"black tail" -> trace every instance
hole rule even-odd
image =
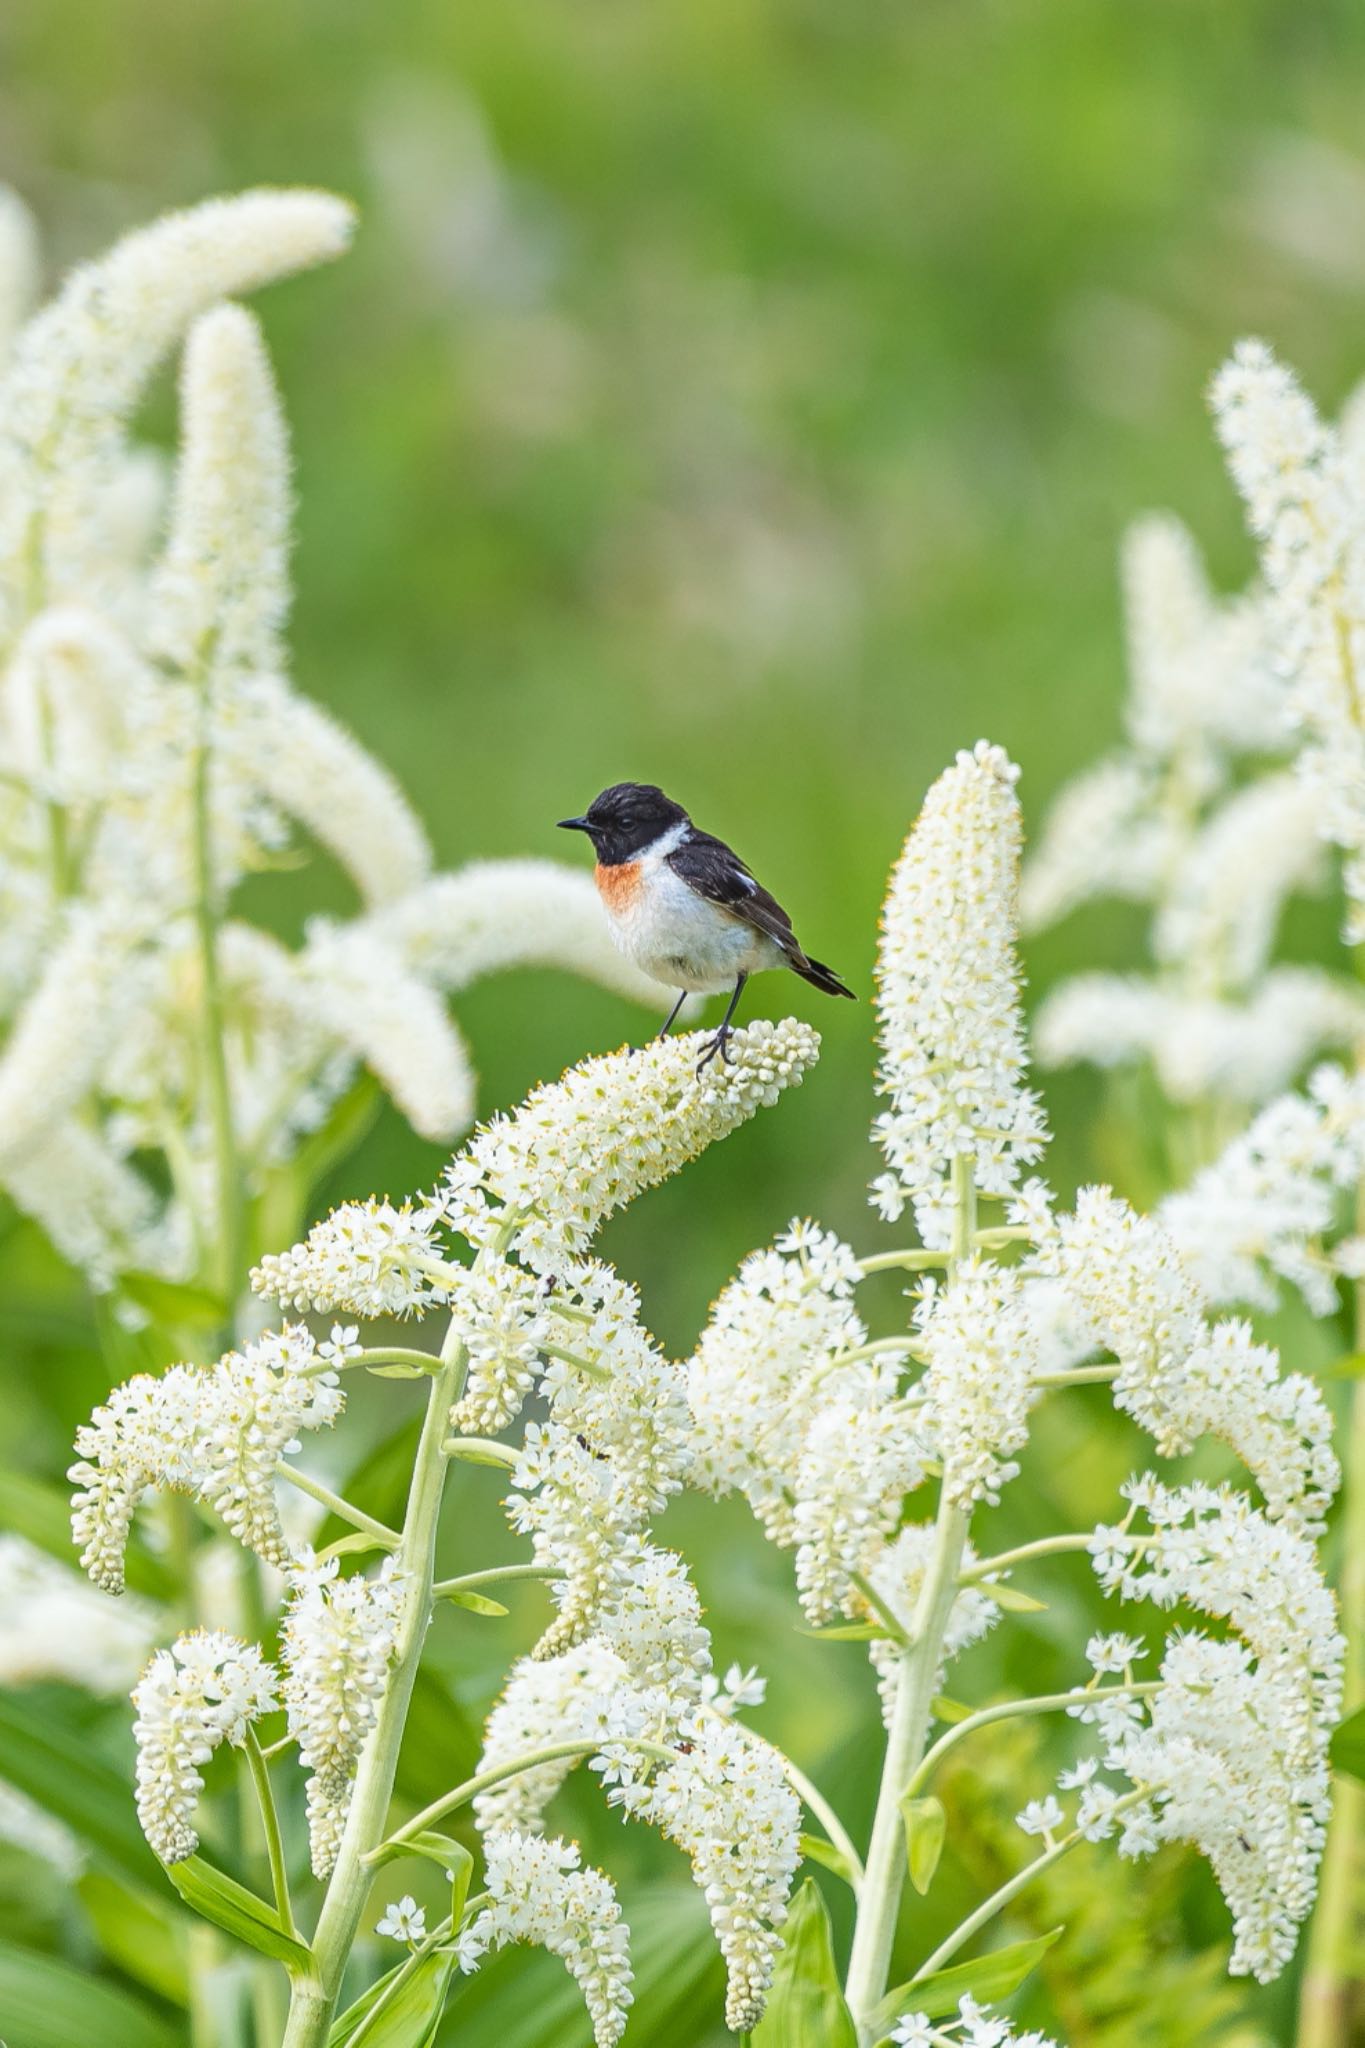
[[[857,1000],[855,992],[848,988],[831,968],[814,958],[802,954],[790,961],[794,970],[805,980],[825,993]]]

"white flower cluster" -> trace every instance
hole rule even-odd
[[[104,1591],[122,1591],[124,1552],[134,1512],[149,1487],[186,1492],[216,1511],[234,1536],[268,1562],[285,1566],[291,1557],[275,1497],[275,1470],[301,1430],[329,1426],[341,1411],[345,1397],[307,1329],[293,1325],[228,1354],[212,1369],[180,1364],[159,1377],[141,1373],[115,1390],[77,1433],[77,1458],[68,1475],[74,1482],[72,1529],[83,1567]]]
[[[146,1839],[164,1863],[174,1863],[193,1855],[199,1843],[192,1819],[202,1783],[201,1767],[224,1740],[240,1745],[252,1720],[276,1706],[274,1671],[256,1649],[221,1631],[196,1630],[155,1654],[133,1692],[137,1754],[137,1811]]]
[[[219,933],[224,1045],[236,1150],[252,1182],[293,1153],[366,1064],[423,1136],[447,1139],[472,1117],[473,1071],[443,993],[511,961],[551,960],[657,1005],[659,992],[610,948],[590,878],[547,863],[493,863],[434,878],[426,834],[396,782],[329,714],[297,695],[283,672],[290,514],[288,437],[262,335],[252,315],[224,298],[342,253],[351,235],[350,207],[323,192],[257,191],[169,216],[73,274],[48,309],[20,325],[35,268],[27,216],[8,193],[0,210],[0,751],[8,768],[0,836],[0,1183],[104,1289],[130,1269],[188,1278],[198,1244],[217,1234],[212,1122],[201,1043],[205,969],[194,911],[199,900],[217,920],[240,877],[278,859],[298,827],[356,883],[362,912],[345,924],[314,923],[296,951],[243,924]],[[129,445],[126,428],[151,372],[183,338],[179,452],[168,509],[158,459]],[[166,1151],[167,1130],[176,1133],[171,1174],[145,1174],[138,1153]]]
[[[1306,1093],[1277,1097],[1189,1186],[1165,1197],[1156,1212],[1207,1300],[1271,1310],[1278,1304],[1277,1278],[1297,1288],[1314,1315],[1328,1315],[1336,1308],[1338,1267],[1323,1245],[1336,1219],[1343,1192],[1365,1176],[1365,1080],[1328,1065],[1312,1074]]]
[[[1073,1214],[1059,1218],[1035,1249],[1039,1270],[1058,1279],[1119,1362],[1113,1397],[1154,1439],[1163,1456],[1186,1450],[1204,1432],[1217,1435],[1230,1445],[1255,1476],[1271,1514],[1315,1532],[1340,1478],[1331,1443],[1331,1416],[1317,1387],[1302,1374],[1280,1375],[1277,1355],[1253,1340],[1249,1326],[1239,1321],[1207,1322],[1197,1288],[1176,1246],[1158,1222],[1141,1216],[1106,1188],[1082,1189]]]
[[[513,1114],[493,1119],[479,1130],[448,1170],[441,1200],[447,1220],[474,1244],[490,1242],[512,1224],[511,1246],[534,1271],[554,1275],[580,1258],[607,1217],[648,1188],[658,1184],[802,1080],[818,1055],[819,1037],[810,1027],[794,1019],[760,1020],[731,1034],[728,1064],[696,1072],[696,1033],[584,1061],[554,1083],[537,1088]]]
[[[439,1218],[430,1207],[398,1206],[373,1197],[365,1201],[342,1204],[312,1228],[307,1238],[284,1253],[266,1255],[251,1275],[253,1289],[284,1306],[323,1313],[340,1310],[370,1318],[412,1315],[443,1296],[423,1267],[439,1260],[439,1246],[432,1242]]]
[[[446,1301],[469,1360],[464,1393],[451,1415],[451,1428],[458,1433],[491,1436],[516,1418],[539,1373],[541,1350],[565,1324],[555,1324],[543,1282],[538,1276],[508,1260],[485,1259],[453,1273],[446,1287]]]
[[[942,1464],[945,1496],[963,1508],[980,1499],[997,1504],[1001,1488],[1020,1470],[1012,1454],[1026,1442],[1029,1410],[1038,1396],[1032,1382],[1039,1360],[1027,1285],[1021,1272],[976,1256],[962,1263],[946,1290],[927,1290],[922,1335],[928,1364],[923,1381],[925,1438]]]
[[[695,1880],[706,1899],[728,1974],[726,2025],[737,2034],[753,2028],[762,2016],[799,1853],[800,1808],[775,1750],[756,1741],[735,1720],[703,1715],[687,1732],[687,1749],[650,1781],[645,1798],[630,1809],[653,1823],[689,1856]]]
[[[1365,728],[1361,722],[1357,683],[1365,640],[1365,503],[1356,460],[1340,434],[1322,421],[1294,377],[1259,340],[1242,341],[1215,381],[1212,394],[1215,422],[1261,552],[1279,658],[1290,680],[1292,713],[1305,741],[1297,763],[1325,831],[1344,851],[1348,944],[1365,937]]]
[[[757,2022],[769,1982],[799,1851],[800,1808],[785,1780],[780,1755],[735,1723],[736,1707],[763,1694],[754,1673],[731,1672],[723,1695],[710,1676],[710,1643],[680,1560],[656,1550],[647,1553],[634,1574],[634,1589],[611,1611],[600,1633],[546,1660],[522,1659],[488,1720],[481,1770],[492,1770],[562,1742],[583,1742],[612,1803],[657,1826],[688,1853],[728,1966],[728,2023],[739,2032]],[[474,1801],[478,1823],[488,1842],[504,1831],[533,1832],[576,1759],[542,1761],[490,1788]],[[675,1749],[674,1761],[663,1765],[636,1747],[642,1741]]]
[[[856,1357],[868,1338],[851,1298],[860,1270],[849,1246],[811,1222],[795,1222],[772,1250],[752,1254],[718,1299],[686,1375],[698,1483],[713,1493],[741,1490],[774,1543],[798,1547],[797,1580],[810,1619],[824,1621],[850,1597],[849,1573],[865,1570],[897,1524],[902,1497],[923,1478],[925,1447],[916,1409],[899,1396],[899,1372],[912,1346]]]
[[[290,1573],[291,1596],[282,1629],[283,1696],[290,1736],[297,1742],[301,1763],[308,1769],[307,1808],[312,1866],[316,1877],[327,1878],[335,1862],[360,1754],[376,1719],[387,1680],[403,1609],[404,1579],[389,1558],[374,1577],[339,1577],[336,1558],[320,1566],[305,1565]]]
[[[1309,1540],[1282,1523],[1272,1523],[1235,1493],[1198,1486],[1170,1490],[1149,1474],[1125,1487],[1131,1510],[1123,1525],[1096,1530],[1091,1552],[1102,1586],[1127,1598],[1148,1597],[1166,1609],[1182,1602],[1227,1622],[1241,1640],[1214,1641],[1198,1633],[1171,1637],[1162,1662],[1161,1689],[1142,1714],[1133,1701],[1104,1727],[1106,1768],[1122,1773],[1151,1796],[1136,1834],[1124,1831],[1127,1853],[1143,1853],[1163,1840],[1188,1840],[1207,1856],[1234,1918],[1233,1973],[1273,1979],[1292,1955],[1298,1929],[1311,1908],[1330,1806],[1328,1740],[1340,1710],[1344,1647],[1331,1597]]]
[[[1039,1018],[1037,1056],[1047,1065],[1083,1060],[1106,1066],[1150,1061],[1167,1096],[1185,1104],[1210,1096],[1254,1108],[1290,1084],[1306,1061],[1326,1048],[1352,1046],[1362,1031],[1360,992],[1347,981],[1313,970],[1268,967],[1282,906],[1289,896],[1322,885],[1325,839],[1342,847],[1352,936],[1365,895],[1365,738],[1354,681],[1365,636],[1365,495],[1359,483],[1359,446],[1321,421],[1294,380],[1259,342],[1242,343],[1213,385],[1215,419],[1261,550],[1263,581],[1241,600],[1213,600],[1189,538],[1174,521],[1143,522],[1128,550],[1131,749],[1084,775],[1060,800],[1024,882],[1025,921],[1041,926],[1093,895],[1116,892],[1152,902],[1155,976],[1082,975],[1054,990]]]
[[[990,2013],[969,1993],[961,1999],[955,2017],[934,2020],[922,2012],[911,2014],[899,2020],[891,2030],[890,2039],[901,2048],[967,2048],[1060,2048],[1053,2039],[1036,2030],[1018,2031],[1008,2018]]]
[[[1285,1087],[1317,1051],[1355,1044],[1365,1024],[1365,1007],[1359,993],[1318,968],[1283,966],[1270,969],[1243,1002],[1180,992],[1138,975],[1081,973],[1058,985],[1042,1003],[1035,1023],[1035,1042],[1041,1062],[1053,1068],[1084,1061],[1109,1069],[1149,1059],[1164,1093],[1175,1103],[1194,1103],[1213,1095],[1243,1107],[1260,1105]]]
[[[933,1523],[907,1524],[882,1551],[868,1572],[873,1587],[909,1635],[934,1546],[935,1532]],[[989,1586],[962,1586],[953,1599],[943,1639],[940,1668],[935,1676],[935,1690],[941,1690],[948,1662],[987,1634],[999,1618],[999,1607],[989,1596]],[[877,1674],[884,1721],[890,1728],[903,1659],[899,1645],[885,1638],[871,1641],[868,1655]],[[970,1543],[963,1553],[963,1570],[969,1569],[977,1560]]]
[[[506,1506],[513,1527],[531,1537],[535,1561],[556,1571],[552,1590],[560,1612],[536,1654],[549,1657],[601,1625],[624,1600],[637,1613],[649,1603],[638,1592],[654,1570],[645,1537],[650,1521],[683,1484],[691,1463],[682,1375],[658,1350],[639,1322],[639,1296],[606,1266],[591,1262],[574,1269],[549,1297],[578,1362],[556,1359],[542,1377],[550,1408],[546,1422],[527,1425]]]
[[[951,1162],[970,1159],[980,1189],[1001,1195],[1013,1188],[1021,1165],[1039,1157],[1046,1135],[1038,1100],[1021,1084],[1027,1061],[1018,1004],[1019,973],[1014,949],[1021,826],[1014,788],[1017,771],[1000,749],[981,742],[935,782],[890,879],[878,966],[878,999],[882,1044],[880,1085],[893,1104],[877,1121],[876,1134],[891,1169],[874,1184],[877,1203],[885,1217],[896,1218],[910,1197],[926,1244],[944,1244],[943,1210]]]
[[[484,1836],[485,1883],[489,1902],[460,1938],[461,1967],[468,1969],[486,1948],[526,1941],[560,1958],[583,1992],[597,2048],[614,2048],[621,2038],[633,1996],[627,1931],[613,1885],[601,1871],[581,1868],[579,1848],[562,1840],[498,1829]]]

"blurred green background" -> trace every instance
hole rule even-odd
[[[928,782],[957,748],[987,734],[1022,762],[1025,811],[1036,826],[1051,792],[1118,732],[1122,661],[1114,561],[1120,530],[1139,509],[1168,503],[1189,519],[1229,584],[1251,561],[1202,405],[1207,379],[1238,334],[1266,333],[1333,407],[1365,366],[1365,157],[1359,153],[1365,12],[1358,4],[931,0],[507,0],[483,9],[437,0],[7,0],[0,17],[0,171],[35,207],[61,265],[169,206],[256,182],[317,182],[355,197],[363,226],[348,260],[260,299],[295,437],[299,491],[295,673],[400,774],[445,863],[521,852],[583,858],[552,826],[618,777],[658,780],[739,849],[791,907],[804,940],[868,994],[882,880]],[[659,1335],[683,1350],[736,1260],[799,1210],[883,1243],[866,1207],[872,1015],[774,979],[751,990],[750,1012],[796,1008],[826,1031],[824,1061],[804,1089],[619,1222],[604,1246],[642,1284]],[[765,1720],[866,1815],[870,1683],[861,1655],[792,1637],[788,1573],[737,1514],[692,1502],[669,1519],[714,1606],[719,1653],[784,1665]],[[1289,2040],[1287,1990],[1252,1997],[1245,2026],[1172,2015],[1190,1990],[1155,1996],[1164,1959],[1225,1939],[1220,1907],[1201,1873],[1134,1877],[1111,1859],[1090,1866],[1148,1914],[1128,2016],[1112,2024],[1066,1991],[1063,1943],[1038,2012],[1080,2041]],[[638,1012],[565,978],[531,974],[489,982],[459,1002],[491,1109],[576,1057],[647,1028]],[[1108,1508],[1138,1449],[1082,1397],[1046,1420],[998,1524],[1002,1544]],[[1049,1613],[981,1650],[961,1689],[1067,1681],[1094,1597],[1080,1569]],[[1048,1080],[1059,1184],[1115,1170],[1091,1080]],[[1029,950],[1035,987],[1076,966],[1136,959],[1139,921],[1103,909]],[[429,1182],[440,1159],[387,1119],[331,1194]],[[535,1617],[518,1617],[438,1649],[474,1712]],[[343,883],[317,870],[255,884],[254,910],[290,933],[313,908],[345,906]],[[993,1853],[984,1819],[907,1938],[912,1957]],[[638,1876],[674,1866],[613,1822],[604,1854]],[[1127,1939],[1100,1926],[1085,1973],[1092,1990]],[[473,1989],[461,2043],[519,2040],[504,2018],[481,2032]],[[1332,1333],[1285,1326],[1299,1363],[1333,1349]],[[35,1421],[27,1456],[58,1474],[65,1449]],[[0,1362],[20,1382],[35,1358],[16,1342]],[[469,1481],[469,1515],[495,1514],[492,1490]],[[147,424],[170,437],[169,378]],[[1064,1913],[1100,1913],[1088,1880]]]

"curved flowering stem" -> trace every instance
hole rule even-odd
[[[357,1508],[312,1477],[281,1461],[277,1467],[278,1473],[297,1489],[327,1508],[340,1519],[347,1521],[356,1529],[373,1537],[378,1545],[390,1550],[397,1549],[402,1541],[399,1533]]]
[[[864,1276],[880,1272],[903,1269],[914,1271],[929,1269],[946,1265],[948,1254],[920,1247],[893,1251],[869,1256],[858,1261],[858,1269]]]
[[[991,1895],[951,1933],[917,1969],[910,1980],[911,1984],[922,1981],[936,1972],[985,1925],[1019,1895],[1032,1880],[1059,1861],[1086,1837],[1077,1827],[1051,1845]],[[1153,1787],[1144,1784],[1117,1800],[1109,1810],[1112,1817],[1140,1804],[1150,1796]]]
[[[563,1565],[525,1563],[491,1567],[435,1583],[432,1590],[434,1600],[453,1598],[464,1592],[481,1590],[485,1586],[516,1580],[551,1580],[563,1577]]]
[[[1108,1697],[1146,1698],[1156,1696],[1162,1688],[1159,1681],[1074,1689],[1068,1692],[1010,1700],[973,1713],[947,1730],[927,1751],[910,1779],[905,1792],[907,1798],[919,1794],[947,1753],[966,1737],[984,1727],[1008,1719],[1083,1706]]]
[[[293,1937],[295,1929],[280,1826],[265,1755],[253,1728],[248,1724],[244,1736],[243,1744],[259,1806],[277,1907],[284,1932]]]
[[[363,1857],[366,1863],[378,1863],[448,1814],[503,1783],[548,1763],[577,1760],[594,1755],[604,1746],[602,1737],[551,1744],[507,1760],[470,1778],[415,1815]],[[609,1747],[626,1749],[669,1766],[677,1762],[678,1751],[642,1738],[610,1737]]]
[[[1089,1365],[1033,1374],[1030,1384],[1035,1388],[1052,1390],[1066,1388],[1074,1385],[1112,1383],[1123,1369],[1116,1363]]]
[[[914,1610],[909,1641],[901,1652],[893,1711],[846,1982],[846,1996],[863,2044],[872,2041],[871,2015],[885,1991],[907,1858],[900,1800],[923,1751],[942,1652],[970,1522],[970,1511],[954,1505],[945,1486],[941,1491],[932,1552]],[[969,1251],[976,1220],[975,1185],[971,1159],[959,1153],[952,1163],[953,1229],[948,1265],[949,1277]]]
[[[318,1377],[330,1372],[364,1369],[380,1365],[402,1365],[424,1374],[433,1374],[439,1370],[439,1359],[434,1355],[411,1347],[365,1347],[342,1359],[327,1359],[304,1370],[303,1377]]]
[[[851,1570],[848,1575],[851,1583],[883,1623],[890,1638],[907,1649],[911,1642],[899,1617],[865,1573],[858,1570]]]
[[[363,1858],[380,1835],[392,1793],[399,1749],[430,1613],[436,1537],[446,1466],[443,1445],[449,1412],[463,1385],[467,1359],[458,1324],[452,1317],[441,1352],[440,1371],[431,1383],[426,1417],[414,1467],[398,1560],[405,1579],[391,1678],[358,1769],[337,1858],[312,1945],[316,1973],[293,1979],[289,2017],[282,2048],[318,2048],[326,2041],[346,1965],[369,1888],[370,1870]]]
[[[1017,1566],[1047,1556],[1088,1551],[1094,1543],[1094,1530],[1081,1532],[1071,1532],[1037,1540],[977,1561],[963,1569],[959,1576],[959,1583],[963,1585],[976,1584]]]

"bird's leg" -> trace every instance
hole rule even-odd
[[[657,1036],[661,1039],[666,1038],[687,998],[688,991],[684,989],[680,992],[677,1000]]]
[[[740,973],[725,1014],[717,1033],[708,1043],[697,1063],[697,1074],[719,1053],[724,1064],[730,1064],[727,1045],[731,1029],[731,1023],[748,977],[747,973]]]

